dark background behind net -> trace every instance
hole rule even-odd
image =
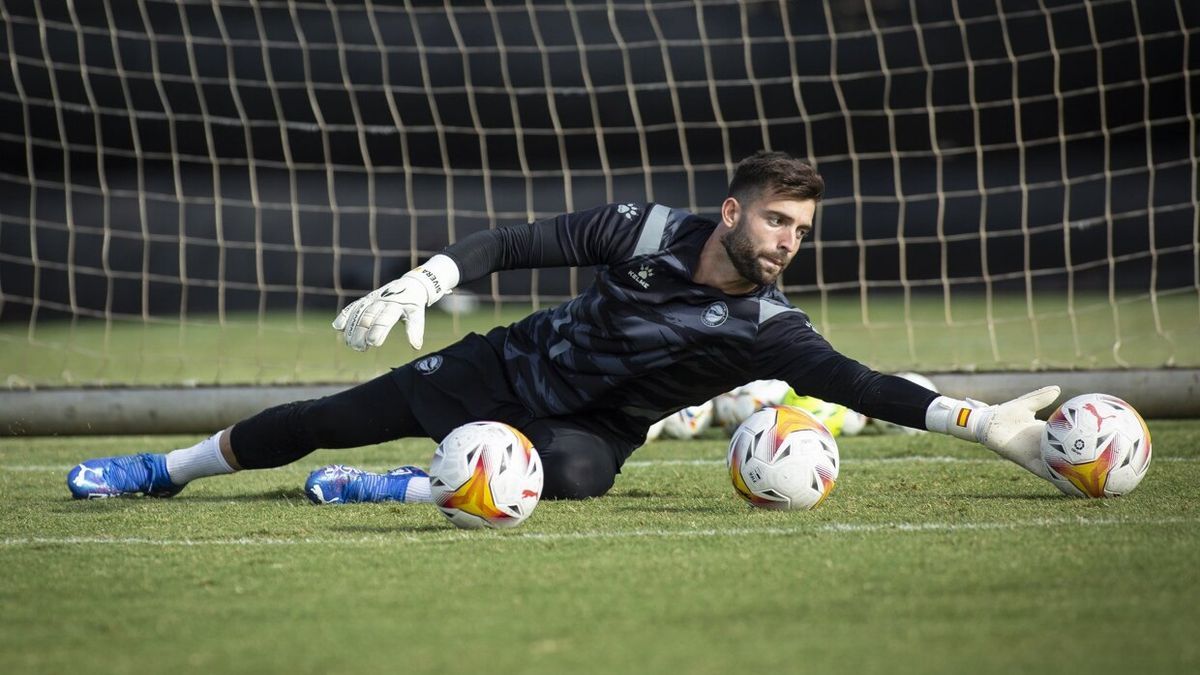
[[[985,267],[997,290],[1024,289],[1027,247],[1036,290],[1063,288],[1069,259],[1077,288],[1107,288],[1111,245],[1118,289],[1148,291],[1155,261],[1157,290],[1193,285],[1195,270],[1195,122],[1200,11],[1196,3],[1156,1],[1056,2],[921,2],[915,17],[908,2],[840,3],[827,14],[819,3],[623,3],[473,3],[396,5],[172,2],[74,3],[3,0],[0,63],[0,320],[26,318],[37,296],[43,318],[71,308],[71,285],[80,314],[165,314],[297,306],[327,308],[397,275],[448,243],[473,231],[613,201],[657,201],[714,216],[736,160],[766,146],[815,159],[828,185],[817,234],[784,278],[788,287],[834,289],[899,288],[902,253],[907,283],[939,293],[943,262],[958,290],[981,289]],[[581,278],[549,271],[532,290],[530,274],[508,273],[500,281],[502,294],[568,295]]]

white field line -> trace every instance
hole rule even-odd
[[[986,457],[968,458],[952,456],[897,456],[883,458],[847,459],[843,460],[843,465],[864,466],[906,463],[984,464],[1003,463],[1003,459]],[[696,466],[725,465],[725,459],[655,459],[653,460],[631,460],[624,463],[623,468],[646,468],[676,466]],[[0,464],[0,472],[33,472],[67,472],[76,465],[40,465]],[[1153,457],[1153,463],[1193,463],[1200,462],[1200,457]],[[376,471],[387,471],[395,466],[360,466],[360,468]],[[277,470],[287,470],[286,466]]]
[[[986,464],[1003,463],[1003,459],[986,457],[978,458],[967,458],[951,456],[897,456],[895,457],[856,459],[844,459],[841,464],[854,466],[905,463]],[[725,465],[726,461],[722,459],[687,459],[671,460],[633,460],[625,462],[624,467],[685,466]],[[1200,457],[1154,457],[1153,462],[1200,462]]]
[[[471,532],[454,530],[422,535],[400,532],[390,535],[338,538],[303,537],[297,538],[248,537],[217,539],[166,539],[142,537],[12,537],[0,539],[0,547],[51,545],[118,545],[172,547],[233,546],[382,545],[443,543],[463,541],[558,541],[648,539],[685,539],[757,536],[783,536],[815,534],[930,533],[1040,529],[1062,527],[1152,526],[1178,524],[1200,524],[1200,518],[1085,518],[1079,517],[999,522],[950,523],[946,522],[831,523],[778,527],[705,529],[684,530],[644,529],[616,531],[590,531],[555,533],[503,533],[492,531]]]

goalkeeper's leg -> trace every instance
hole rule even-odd
[[[75,467],[68,475],[68,485],[75,498],[97,498],[139,493],[165,497],[172,496],[191,480],[240,470],[279,467],[298,460],[319,448],[347,448],[374,444],[403,437],[426,435],[393,377],[389,374],[328,397],[285,404],[267,409],[190,447],[163,454],[145,454],[89,460]]]
[[[270,408],[232,426],[228,431],[228,449],[236,469],[257,469],[278,467],[297,461],[317,449],[338,449],[371,445],[404,437],[427,435],[415,418],[411,409],[393,377],[386,374],[367,382],[325,398],[294,402]]]
[[[618,458],[628,455],[630,449],[623,449],[618,442],[604,434],[560,418],[543,418],[522,426],[522,430],[537,449],[543,465],[544,477],[543,497],[550,499],[583,499],[602,496],[612,488],[620,465]]]

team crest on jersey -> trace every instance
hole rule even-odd
[[[725,323],[729,315],[729,307],[722,301],[718,301],[709,305],[702,314],[701,319],[704,324],[710,327],[718,327]]]
[[[443,356],[435,354],[424,358],[416,362],[415,367],[420,373],[427,375],[431,374],[439,369],[443,362]]]
[[[617,211],[622,214],[628,220],[632,220],[638,216],[639,210],[637,205],[632,203],[622,204],[617,207]]]
[[[650,289],[649,279],[654,276],[654,268],[648,264],[642,264],[637,271],[631,270],[627,270],[628,276],[636,283],[645,289]]]

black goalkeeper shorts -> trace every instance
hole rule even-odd
[[[541,457],[546,472],[548,497],[579,498],[601,495],[610,488],[625,459],[635,448],[581,416],[577,418],[535,416],[515,395],[508,379],[499,345],[503,344],[506,328],[495,328],[487,337],[472,333],[453,345],[393,370],[392,375],[407,405],[428,436],[439,442],[454,428],[473,421],[499,421],[517,428],[529,438]]]
[[[470,422],[484,420],[499,421],[521,429],[534,420],[533,413],[516,399],[505,373],[501,357],[489,341],[481,335],[472,333],[443,350],[421,357],[391,372],[414,415],[429,436],[439,442],[453,429]]]

